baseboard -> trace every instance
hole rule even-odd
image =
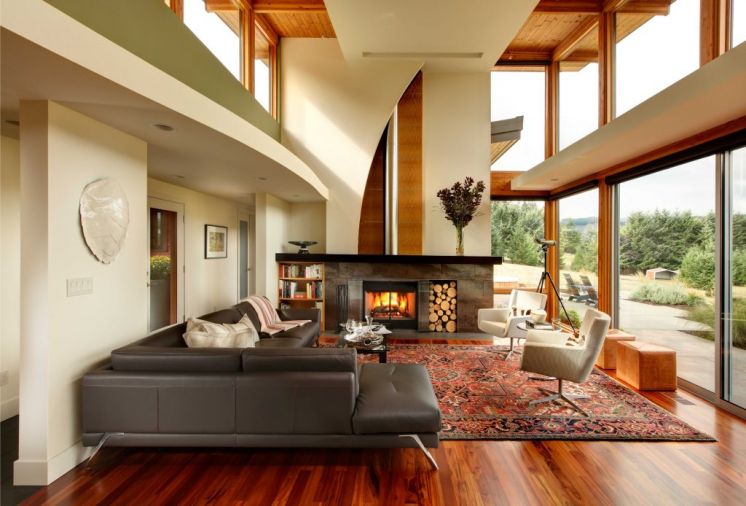
[[[18,396],[5,400],[0,403],[0,421],[4,421],[19,414],[19,400]]]
[[[79,442],[51,459],[46,461],[32,460],[18,460],[14,462],[14,475],[13,484],[17,486],[45,486],[51,483],[84,461],[90,456],[91,448],[85,447]]]

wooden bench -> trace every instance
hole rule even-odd
[[[674,350],[662,346],[636,341],[620,341],[617,348],[617,377],[640,390],[677,390],[676,354]]]
[[[617,329],[610,329],[607,334],[602,350],[599,355],[595,365],[603,369],[617,369],[617,351],[619,342],[624,341],[634,341],[637,337]]]

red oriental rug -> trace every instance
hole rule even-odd
[[[568,392],[590,395],[590,399],[577,401],[592,417],[584,418],[563,404],[549,403],[529,406],[529,401],[545,396],[537,388],[556,389],[556,382],[540,381],[529,379],[530,374],[519,370],[520,355],[515,355],[508,361],[503,360],[505,348],[493,346],[408,345],[392,345],[387,357],[390,363],[417,363],[425,365],[430,373],[443,416],[443,428],[439,437],[444,440],[480,439],[485,440],[524,440],[528,439],[666,441],[716,441],[712,437],[699,431],[635,392],[617,382],[599,370],[594,370],[588,380],[580,385],[568,382],[566,388]]]

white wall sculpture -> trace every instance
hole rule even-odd
[[[126,195],[117,181],[113,178],[103,178],[86,185],[80,200],[80,208],[81,224],[86,244],[97,259],[104,264],[109,264],[113,262],[123,247],[129,223],[129,204]]]

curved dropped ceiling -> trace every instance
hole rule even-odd
[[[526,172],[513,179],[511,184],[512,190],[552,190],[640,156],[737,119],[746,116],[746,43],[742,43],[619,117]]]
[[[268,192],[289,200],[321,201],[328,198],[330,192],[309,166],[278,142],[242,118],[73,19],[41,0],[26,0],[22,2],[2,2],[1,11],[3,59],[3,114],[18,106],[18,99],[54,100],[149,142],[149,168],[151,176],[167,180],[173,173],[185,176],[178,184],[238,201],[247,200],[250,193]],[[152,123],[173,123],[176,128],[173,132],[165,133],[152,128]]]

